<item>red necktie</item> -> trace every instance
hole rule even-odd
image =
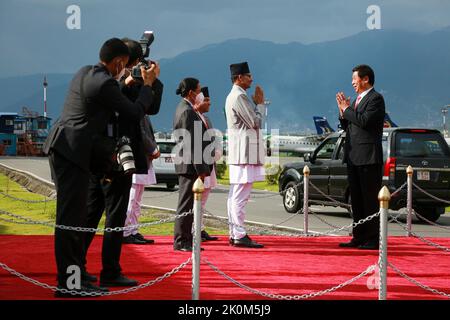
[[[360,94],[357,98],[357,100],[356,100],[354,109],[356,110],[357,107],[361,99],[361,95]]]

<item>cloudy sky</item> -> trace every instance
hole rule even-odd
[[[154,59],[169,58],[185,51],[235,38],[247,38],[272,41],[277,43],[300,42],[305,44],[339,39],[366,30],[366,21],[370,15],[366,11],[370,5],[378,5],[381,10],[381,28],[409,30],[416,32],[428,32],[449,26],[450,1],[446,0],[290,0],[190,0],[119,0],[0,0],[0,38],[2,45],[2,58],[0,62],[1,77],[38,73],[73,73],[80,65],[96,63],[99,48],[104,41],[112,36],[139,38],[143,30],[154,30],[156,39],[151,51]],[[66,11],[70,5],[77,5],[80,9],[81,29],[68,29],[66,23],[70,15]]]

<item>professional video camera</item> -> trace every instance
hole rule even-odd
[[[144,66],[147,70],[150,66],[151,62],[145,59],[145,58],[149,57],[150,51],[150,46],[154,40],[154,35],[153,31],[145,31],[141,38],[139,42],[141,46],[143,54],[143,56],[141,60],[138,65],[134,66],[132,69],[131,74],[133,78],[142,79],[141,70],[140,71],[141,66]]]
[[[117,156],[117,161],[119,165],[119,170],[123,169],[124,173],[127,175],[134,173],[136,171],[133,153],[131,148],[130,145],[131,142],[129,138],[125,136],[123,136],[118,140],[116,148]]]

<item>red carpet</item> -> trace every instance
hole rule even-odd
[[[348,237],[294,238],[285,237],[253,236],[254,239],[266,245],[265,249],[241,249],[228,246],[227,237],[221,237],[220,241],[205,243],[202,255],[226,274],[252,288],[265,292],[286,295],[299,295],[331,288],[358,275],[370,265],[375,264],[378,258],[378,251],[364,251],[356,249],[339,249],[337,243],[348,240]],[[388,252],[389,261],[405,273],[423,284],[444,292],[450,295],[450,254],[429,246],[414,238],[389,237]],[[52,236],[1,236],[0,261],[27,276],[47,284],[55,285],[55,265]],[[161,276],[188,259],[191,253],[176,252],[172,251],[172,237],[168,236],[151,237],[156,240],[156,244],[144,246],[124,245],[122,253],[122,266],[126,275],[143,283]],[[191,299],[191,264],[178,273],[150,287],[128,294],[94,299],[114,299],[187,300]],[[214,271],[207,264],[202,264],[201,269],[200,299],[218,299],[251,300],[264,299],[237,286]],[[26,282],[0,269],[0,299],[53,299],[53,292]],[[430,293],[400,277],[392,269],[388,269],[388,299],[443,299],[444,297]],[[369,275],[343,288],[315,299],[378,299],[378,291],[368,289]],[[96,237],[89,253],[88,271],[98,276],[101,266],[100,255],[102,237]],[[450,239],[430,239],[444,246],[450,247]]]

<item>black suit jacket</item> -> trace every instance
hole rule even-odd
[[[379,164],[383,164],[382,147],[382,136],[385,111],[385,103],[382,95],[372,89],[359,103],[356,110],[354,109],[355,101],[345,111],[340,119],[341,125],[346,132],[346,136],[344,158],[344,162],[358,166],[362,165]]]
[[[209,142],[207,141],[203,141],[203,137],[207,129],[203,122],[193,109],[191,105],[186,101],[183,98],[177,107],[174,118],[173,125],[174,130],[180,129],[184,129],[188,131],[190,135],[190,148],[187,148],[187,142],[183,140],[183,136],[177,137],[177,149],[175,163],[176,174],[193,175],[210,175],[212,166],[205,163],[203,153]],[[201,147],[201,159],[195,159],[194,155],[195,139]],[[182,161],[183,156],[183,152],[190,152],[189,162]],[[195,132],[194,129],[196,124],[201,127],[201,136],[199,136],[200,132]]]
[[[135,103],[133,103],[121,93],[118,82],[113,78],[104,65],[98,64],[93,66],[85,66],[76,73],[70,84],[61,117],[53,126],[46,140],[43,150],[46,154],[54,150],[64,157],[84,170],[89,172],[92,147],[92,137],[97,134],[106,135],[108,122],[116,111],[134,121],[139,121],[150,106],[152,93],[150,86],[143,86]],[[84,85],[81,93],[81,84]]]

